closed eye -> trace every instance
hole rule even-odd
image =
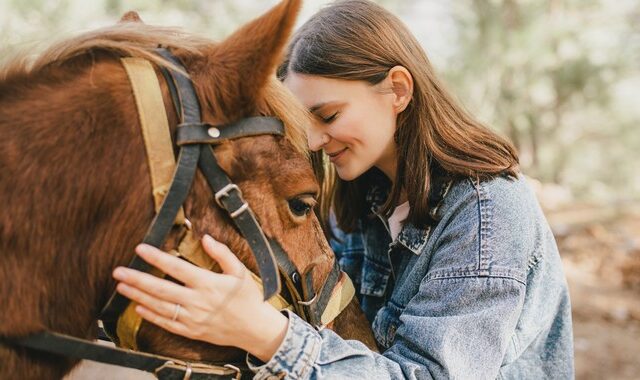
[[[338,115],[340,113],[338,112],[337,112],[332,115],[328,117],[321,117],[321,118],[324,123],[328,124],[334,121]]]

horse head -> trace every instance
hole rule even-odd
[[[141,57],[153,63],[159,82],[166,114],[173,137],[181,120],[171,101],[171,90],[159,71],[172,65],[153,52],[161,44],[179,60],[190,77],[199,101],[202,123],[221,127],[251,116],[274,116],[284,124],[283,136],[269,134],[239,138],[218,143],[212,151],[220,167],[239,188],[268,239],[279,246],[300,273],[309,273],[313,288],[320,289],[334,266],[334,257],[313,209],[320,189],[306,150],[305,129],[311,118],[273,76],[301,4],[296,0],[286,0],[219,43],[173,30],[147,25],[134,13],[127,13],[118,25],[91,32],[53,46],[29,66],[18,59],[0,71],[0,129],[4,137],[0,145],[0,191],[7,204],[0,218],[0,300],[5,309],[0,319],[0,338],[20,337],[45,329],[89,339],[96,338],[95,320],[116,285],[110,274],[114,267],[129,264],[156,212],[140,121],[130,82],[120,60],[124,57]],[[183,206],[191,234],[196,239],[207,233],[229,246],[254,274],[260,271],[250,247],[229,215],[217,204],[204,176],[198,171]],[[243,352],[175,336],[148,323],[140,324],[137,336],[137,349],[187,360],[214,362],[239,360]],[[0,343],[0,374],[26,374],[30,377],[58,377],[69,370],[75,361],[56,361],[52,356]],[[366,321],[354,300],[334,323],[338,333],[374,344]],[[174,249],[185,230],[175,226],[162,248]]]

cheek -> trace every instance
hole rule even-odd
[[[332,127],[332,137],[336,140],[347,145],[353,149],[357,149],[363,145],[367,145],[368,139],[369,141],[371,129],[375,127],[375,117],[373,117],[365,110],[352,109],[347,112],[343,113],[335,122]]]
[[[357,117],[351,117],[344,120],[346,127],[341,137],[343,142],[353,144],[353,148],[357,150],[364,149],[364,154],[375,154],[386,147],[393,138],[395,131],[395,115],[380,109],[371,108],[357,114]]]

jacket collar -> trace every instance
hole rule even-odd
[[[435,224],[426,225],[425,228],[416,227],[413,223],[405,222],[397,238],[397,242],[416,255],[420,255],[423,251],[428,241],[432,228]],[[390,191],[389,185],[373,184],[367,192],[365,199],[370,208],[371,212],[382,219],[388,230],[388,225],[385,217],[379,214],[380,208],[385,203]],[[440,178],[434,181],[429,201],[431,205],[431,209],[430,214],[433,221],[439,220],[438,212],[453,182],[448,178]]]

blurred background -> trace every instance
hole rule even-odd
[[[558,241],[571,291],[573,306],[577,378],[582,379],[631,379],[640,377],[640,179],[638,157],[640,145],[640,0],[378,0],[381,4],[399,16],[421,41],[434,66],[464,105],[484,122],[512,139],[519,149],[523,171],[532,180]],[[17,52],[36,53],[53,41],[116,22],[125,11],[137,10],[146,23],[182,27],[186,30],[218,40],[275,4],[274,0],[0,0],[0,63]],[[298,25],[329,1],[306,0]]]

